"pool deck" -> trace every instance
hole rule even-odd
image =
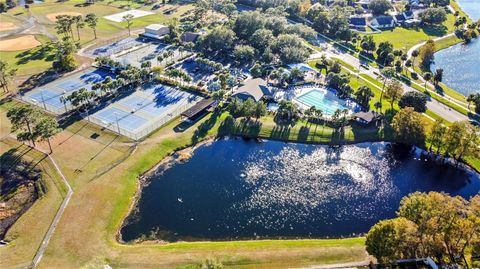
[[[333,91],[329,89],[322,85],[314,84],[309,85],[292,87],[286,90],[279,90],[273,94],[276,101],[285,100],[291,101],[296,104],[297,104],[300,110],[304,111],[310,108],[311,106],[300,101],[298,98],[314,90],[320,91],[326,94],[330,93],[328,99],[333,92]],[[335,96],[335,101],[339,102],[343,106],[348,107],[350,112],[349,115],[359,108],[353,101],[349,100],[343,100]],[[324,112],[325,116],[329,116],[330,114]]]

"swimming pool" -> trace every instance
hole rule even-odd
[[[331,115],[338,109],[347,109],[351,110],[352,109],[345,105],[336,97],[334,93],[327,91],[323,91],[315,89],[296,97],[296,100],[301,103],[310,107],[313,106],[318,109],[319,109],[325,114]]]

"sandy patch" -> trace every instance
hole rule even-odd
[[[59,12],[55,13],[50,13],[45,16],[51,21],[54,22],[56,21],[56,17],[59,16],[63,15],[76,16],[83,15],[82,13],[76,12]]]
[[[8,31],[13,30],[18,28],[14,23],[10,22],[0,22],[0,31]]]
[[[41,45],[41,41],[40,43],[37,39],[36,40],[34,35],[25,35],[27,36],[23,36],[11,39],[4,40],[0,40],[0,51],[16,51],[28,49],[36,47]]]

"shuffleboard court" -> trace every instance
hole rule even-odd
[[[103,46],[85,51],[85,55],[90,56],[88,57],[108,56],[119,53],[123,51],[131,49],[135,47],[140,46],[146,44],[139,38],[134,38],[130,37],[128,38],[122,39]]]
[[[134,17],[132,18],[137,18],[145,16],[155,14],[152,12],[141,10],[133,9],[127,11],[114,14],[106,16],[104,16],[105,19],[116,22],[121,22],[123,21],[125,16],[127,15],[131,15]]]

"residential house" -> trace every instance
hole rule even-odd
[[[393,17],[391,16],[379,16],[374,18],[370,21],[370,25],[374,28],[380,29],[391,28],[395,27],[395,21]]]
[[[349,25],[351,29],[353,29],[361,31],[365,31],[366,29],[367,24],[366,19],[365,17],[350,17],[349,20]]]

